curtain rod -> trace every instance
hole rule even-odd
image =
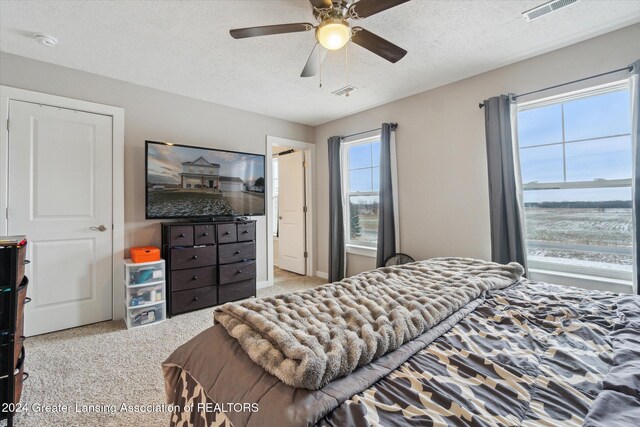
[[[568,85],[600,77],[619,72],[626,70],[631,71],[633,67],[631,66],[621,68],[606,72],[583,78],[560,84],[541,89],[528,92],[521,94],[515,95],[512,99],[516,99],[520,97],[533,94]],[[479,108],[483,108],[485,103],[479,103]]]
[[[368,133],[381,130],[381,128],[377,128],[373,129],[356,133],[348,135],[345,135],[341,137],[343,139]],[[398,124],[396,123],[390,123],[391,130],[393,131],[397,128]]]

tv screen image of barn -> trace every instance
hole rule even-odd
[[[263,215],[265,211],[265,171],[264,156],[259,155],[149,142],[147,146],[147,218],[185,218],[246,215]]]

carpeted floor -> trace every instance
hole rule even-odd
[[[164,387],[161,364],[176,348],[213,324],[212,316],[213,308],[177,316],[157,325],[127,331],[122,320],[100,323],[26,339],[26,369],[30,376],[25,382],[22,401],[26,410],[16,416],[16,426],[167,426],[169,413],[146,413],[121,411],[121,405],[154,405],[164,403]],[[278,272],[274,286],[258,290],[259,297],[281,294],[314,287],[324,283],[322,279],[306,277],[284,272]],[[51,410],[67,408],[69,412],[44,412],[44,405],[52,405]],[[93,405],[98,412],[89,412],[80,405]],[[115,413],[111,413],[109,405],[115,405]]]

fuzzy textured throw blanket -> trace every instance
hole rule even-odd
[[[387,267],[363,273],[341,281],[304,291],[272,297],[248,300],[240,303],[228,303],[216,309],[214,317],[241,345],[253,361],[291,387],[316,390],[337,378],[345,375],[387,353],[427,331],[488,290],[505,288],[517,282],[523,274],[523,269],[517,262],[505,265],[465,258],[438,258],[394,267]]]

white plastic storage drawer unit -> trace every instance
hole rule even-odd
[[[128,328],[133,328],[158,323],[166,319],[166,305],[165,260],[141,263],[133,263],[130,259],[124,260],[125,268],[124,282],[125,290],[125,320]]]

